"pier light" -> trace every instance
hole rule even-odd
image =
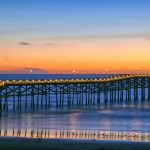
[[[77,79],[81,82],[83,80],[81,79]]]
[[[113,79],[113,77],[110,77],[109,80],[112,81]]]
[[[85,82],[88,82],[90,80],[86,79],[85,78]]]
[[[16,80],[12,80],[12,83],[16,83]]]
[[[59,79],[59,82],[62,83],[63,83],[63,79]]]
[[[79,82],[82,82],[83,79],[79,79]]]
[[[23,83],[23,81],[21,80],[19,80],[18,83]]]
[[[93,79],[89,79],[90,83],[92,80]]]
[[[30,81],[29,80],[25,80],[25,83],[29,83]]]
[[[35,83],[35,80],[31,80],[31,83]]]
[[[85,79],[81,79],[81,82],[85,82]]]
[[[55,81],[57,84],[58,80],[59,79],[57,79],[53,81]]]
[[[45,78],[44,80],[45,84],[47,81]]]
[[[101,78],[103,79],[99,79],[102,81],[104,81],[104,78]]]
[[[96,77],[94,80],[94,81],[98,81]]]
[[[38,83],[41,83],[41,80],[39,78]]]
[[[71,82],[74,82],[74,79],[71,79]]]
[[[10,83],[10,81],[8,80],[6,80],[5,83]]]
[[[57,81],[57,79],[55,79],[54,78],[53,83],[56,83]]]
[[[52,83],[52,80],[50,78],[49,83]]]
[[[3,81],[1,81],[0,84],[0,86],[4,86],[5,82]]]
[[[82,79],[83,83],[85,80],[86,79]]]
[[[70,80],[67,79],[65,79],[65,83],[66,83]]]
[[[92,82],[95,82],[95,79],[91,79]]]

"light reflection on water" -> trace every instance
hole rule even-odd
[[[46,111],[22,112],[2,112],[1,114],[0,123],[0,127],[3,129],[52,129],[61,130],[59,129],[66,130],[109,130],[116,131],[114,130],[125,131],[139,131],[150,132],[150,117],[149,119],[150,111],[150,107],[149,103],[145,103],[143,104],[139,103],[139,104],[126,105],[120,106],[121,105],[115,106],[105,106],[99,107],[93,106],[89,107],[85,107],[70,109],[61,110],[61,109],[53,111]]]
[[[34,138],[44,138],[48,139],[53,138],[58,139],[56,138],[63,139],[73,139],[92,140],[111,140],[116,141],[114,140],[125,141],[131,141],[146,142],[150,142],[150,133],[133,131],[132,132],[130,131],[124,132],[126,131],[116,131],[98,130],[59,130],[33,129],[1,129],[0,132],[0,136],[11,137],[15,137]]]

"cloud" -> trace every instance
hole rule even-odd
[[[7,56],[4,56],[4,60],[7,61],[11,59]]]
[[[61,39],[65,40],[68,39],[66,40],[71,39],[69,40],[76,39],[74,40],[79,39],[83,40],[86,39],[101,39],[105,38],[103,39],[116,38],[149,38],[150,36],[150,32],[132,32],[128,33],[124,32],[125,33],[106,33],[102,34],[104,33],[92,34],[78,34],[80,35],[76,34],[72,35],[54,36],[40,37],[37,39],[48,40],[61,40]]]
[[[21,45],[27,46],[32,45],[31,43],[27,42],[19,42],[20,46]]]
[[[44,74],[42,73],[47,74],[48,72],[48,71],[44,69],[38,68],[34,68],[30,67],[32,68],[23,68],[22,70],[26,73],[39,74]]]
[[[47,42],[49,43],[45,43],[45,45],[50,46],[54,46],[56,44],[52,42]]]
[[[46,70],[41,68],[34,68],[30,67],[32,68],[25,67],[23,68],[16,68],[18,69],[12,68],[8,68],[5,70],[0,70],[0,73],[3,74],[46,74],[50,73]]]

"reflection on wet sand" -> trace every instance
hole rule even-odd
[[[124,131],[109,131],[91,130],[52,130],[40,129],[42,130],[36,129],[0,129],[0,136],[3,137],[3,136],[8,137],[16,137],[35,138],[53,138],[70,139],[95,140],[112,140],[129,141],[133,141],[146,142],[150,142],[150,133],[142,132],[138,132],[134,131],[130,132]]]

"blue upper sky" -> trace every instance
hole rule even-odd
[[[21,39],[25,38],[30,40],[38,38],[54,38],[77,37],[83,36],[87,37],[100,36],[98,37],[131,36],[149,36],[150,30],[150,0],[0,0],[0,39],[11,40],[17,39]]]

